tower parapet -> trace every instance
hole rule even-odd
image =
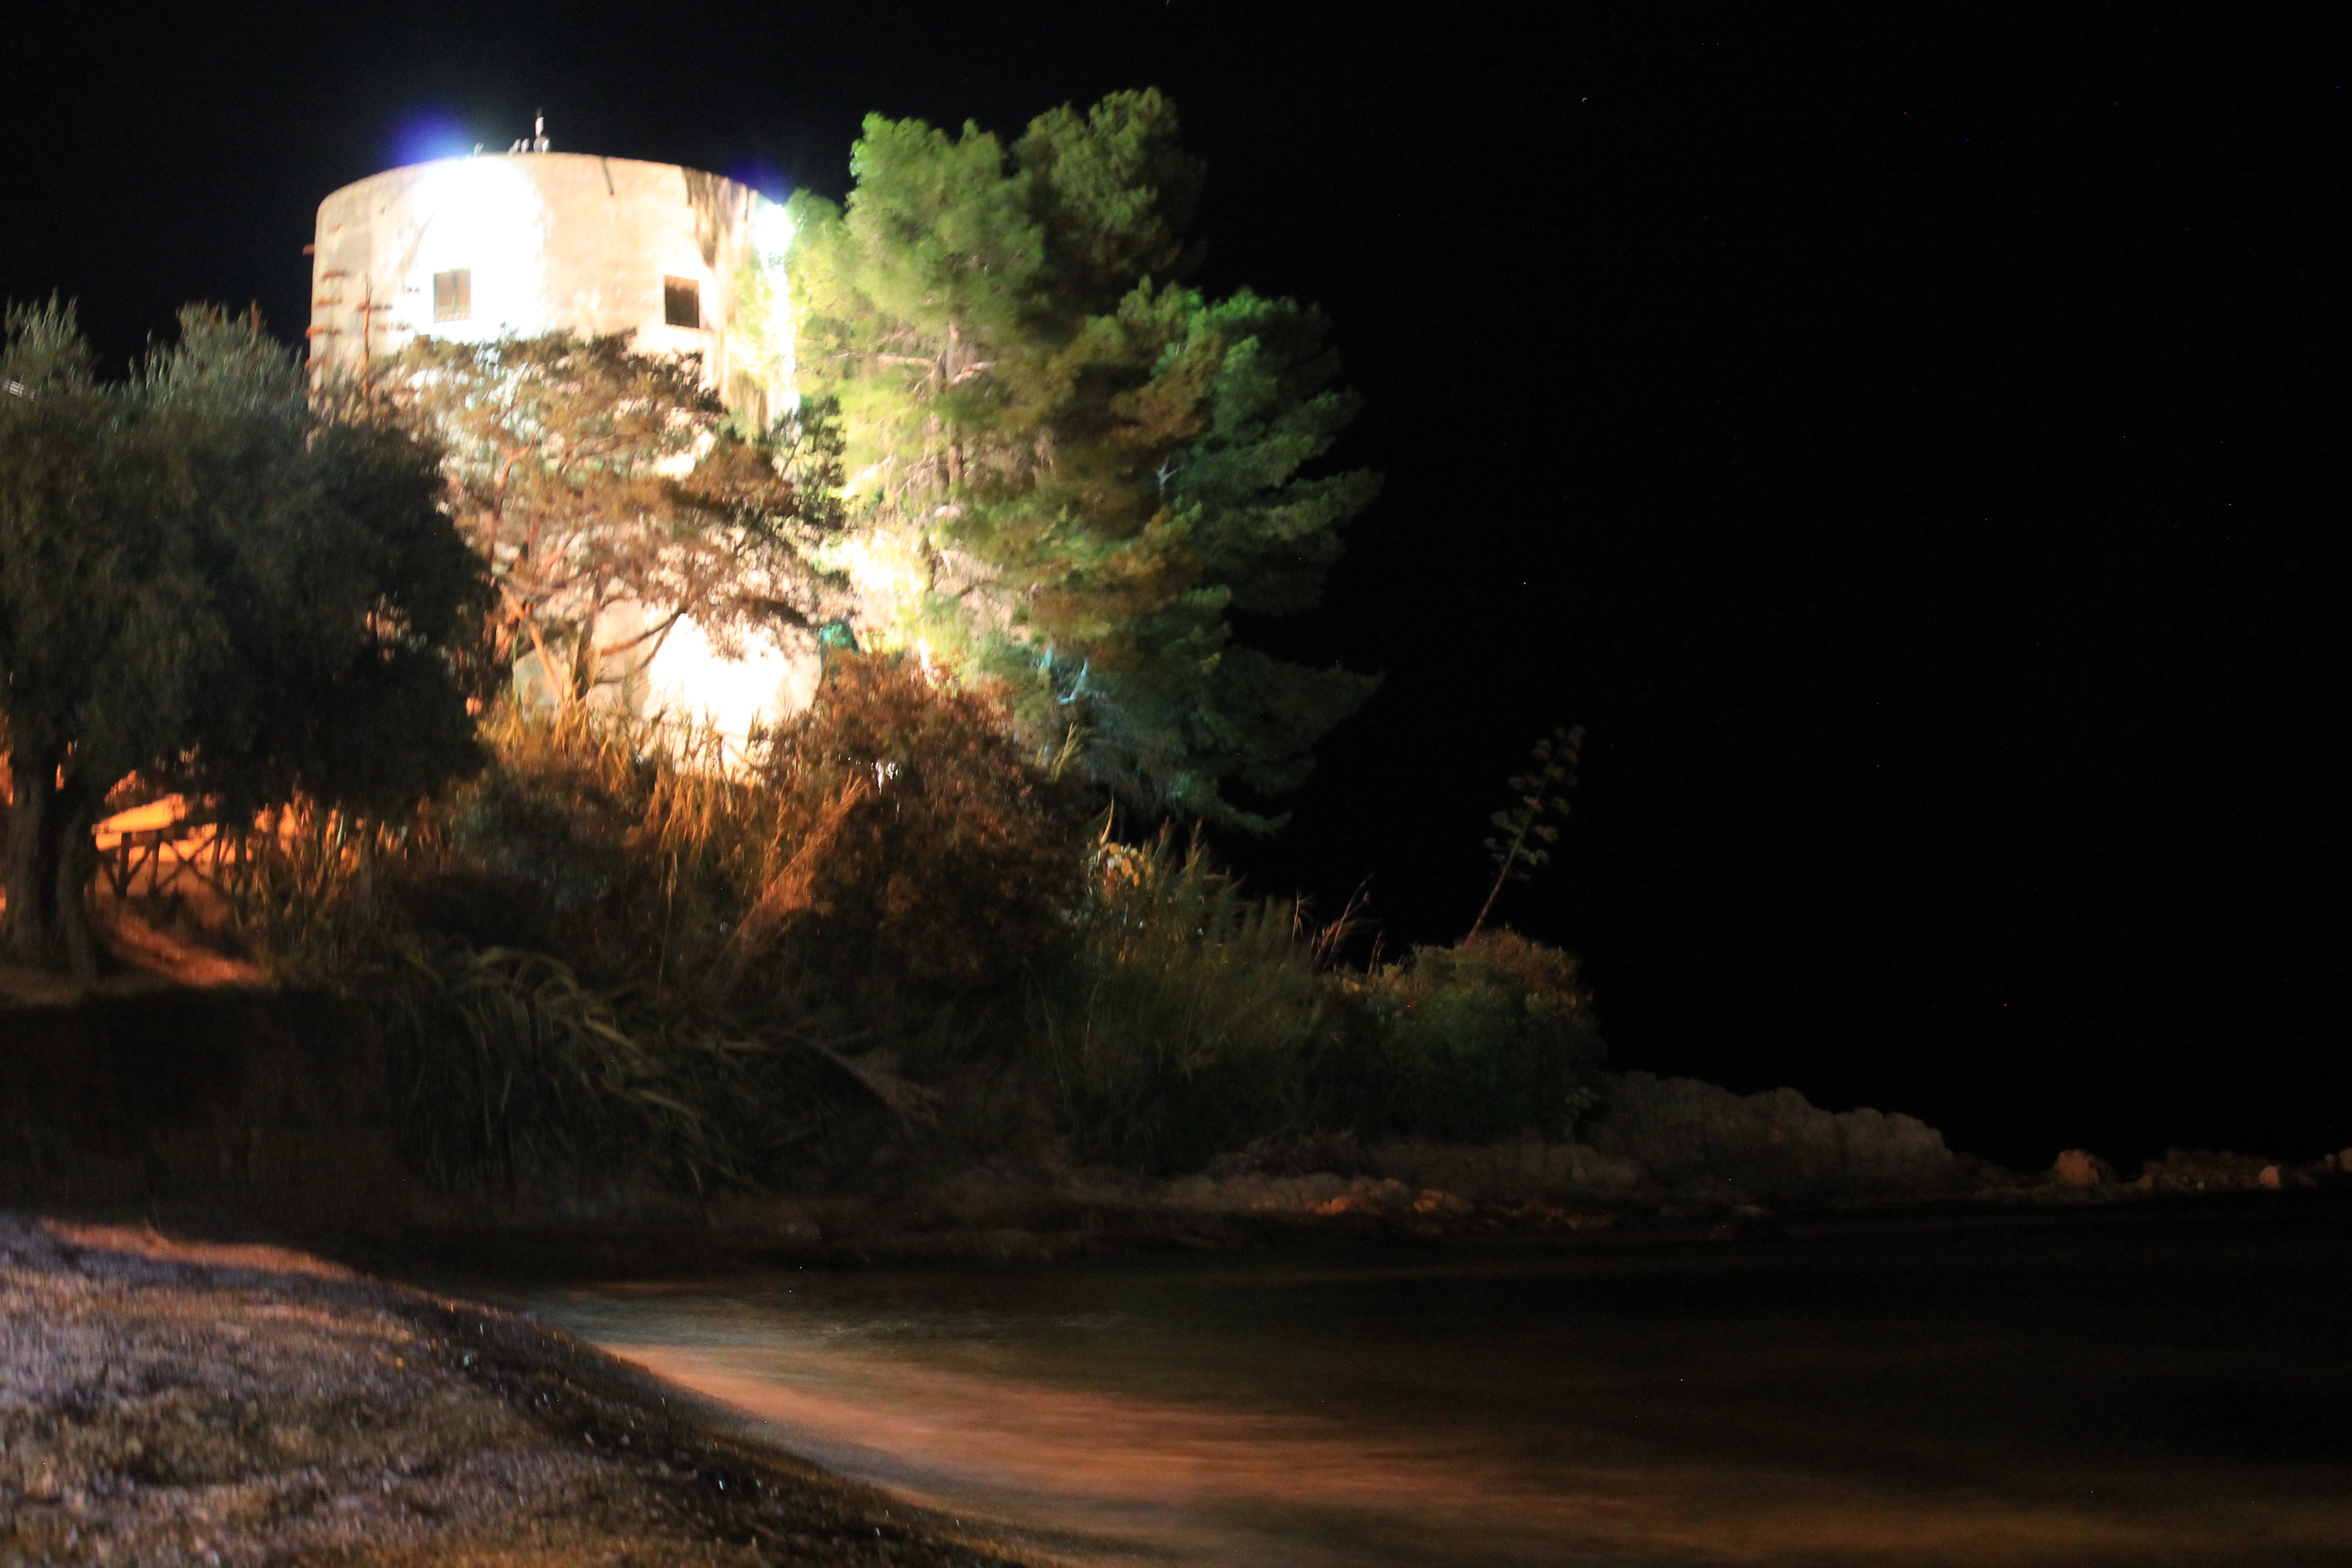
[[[335,191],[320,205],[315,247],[310,362],[314,369],[355,373],[423,334],[469,342],[564,329],[590,336],[629,331],[638,353],[699,353],[707,379],[734,410],[763,423],[793,402],[793,367],[783,268],[789,229],[783,208],[737,182],[699,171],[630,159],[533,150],[446,159],[388,170]]]

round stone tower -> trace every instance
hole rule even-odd
[[[421,334],[473,341],[566,329],[587,335],[629,331],[639,353],[699,353],[708,380],[735,410],[762,420],[792,399],[792,368],[783,270],[789,227],[783,208],[732,180],[671,164],[530,149],[545,143],[520,142],[513,153],[447,159],[389,170],[335,191],[320,205],[314,258],[311,364],[352,373]]]
[[[629,331],[636,352],[699,353],[706,380],[736,413],[763,426],[794,401],[784,258],[791,234],[785,209],[737,182],[681,166],[551,151],[540,137],[503,153],[446,159],[388,170],[333,192],[318,209],[310,362],[315,372],[355,374],[423,334],[471,342],[567,330],[588,336]],[[604,696],[641,710],[698,720],[737,740],[807,704],[821,663],[811,639],[796,634],[751,637],[724,654],[690,617],[617,678]],[[518,668],[518,688],[531,700],[530,671]]]

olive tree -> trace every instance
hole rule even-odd
[[[179,341],[152,353],[127,381],[100,381],[68,305],[8,308],[0,361],[0,714],[6,725],[11,790],[4,946],[16,961],[95,973],[88,898],[96,863],[92,828],[110,794],[131,775],[197,798],[231,823],[295,798],[378,813],[398,810],[480,761],[467,705],[486,664],[479,648],[489,595],[483,567],[447,518],[436,444],[358,396],[314,395],[290,355],[251,321],[197,308],[181,313]]]

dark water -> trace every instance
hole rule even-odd
[[[1078,1563],[1515,1566],[1593,1563],[2352,1563],[2352,1194],[2328,1192],[2213,1205],[1818,1225],[1770,1238],[1712,1243],[1605,1237],[1567,1247],[1221,1255],[1016,1267],[788,1273],[689,1286],[606,1287],[541,1293],[540,1314],[737,1408],[793,1450],[957,1515],[998,1521]]]

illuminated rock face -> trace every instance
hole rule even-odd
[[[629,331],[639,353],[700,354],[706,379],[738,414],[763,426],[794,401],[784,261],[790,233],[783,208],[734,181],[678,166],[578,153],[528,152],[443,160],[389,170],[336,191],[320,205],[314,262],[311,363],[319,371],[353,374],[423,335],[472,342],[567,329],[584,335]],[[722,657],[698,627],[683,624],[646,666],[610,672],[604,694],[636,710],[694,718],[736,738],[805,705],[814,684],[815,648],[803,637],[745,638],[740,659]]]

